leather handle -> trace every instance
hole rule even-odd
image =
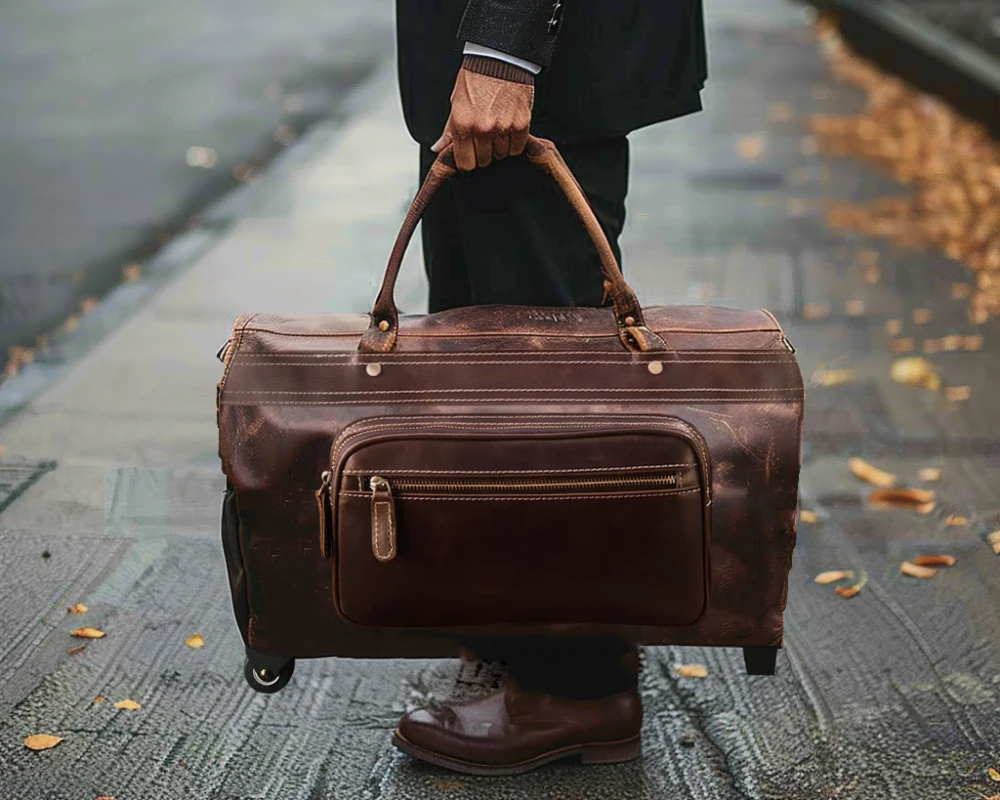
[[[597,249],[604,277],[605,297],[611,297],[619,338],[627,349],[638,351],[660,351],[668,349],[662,339],[645,326],[640,305],[633,291],[624,278],[608,241],[583,191],[553,143],[530,135],[524,152],[528,160],[550,174],[567,197]],[[375,353],[392,352],[396,342],[400,315],[394,299],[394,290],[406,248],[432,196],[443,183],[457,172],[451,144],[443,150],[432,164],[423,184],[414,199],[405,217],[391,252],[380,290],[371,313],[370,325],[361,338],[358,352]]]

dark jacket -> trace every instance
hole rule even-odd
[[[650,124],[701,110],[700,92],[707,77],[707,65],[702,0],[425,0],[396,0],[396,16],[399,76],[404,116],[412,137],[423,144],[432,144],[442,133],[450,108],[450,97],[466,40],[542,64],[543,71],[536,77],[532,133],[561,142],[586,141],[621,135]]]

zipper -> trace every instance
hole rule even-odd
[[[492,491],[525,491],[533,489],[568,490],[678,487],[682,486],[681,473],[668,472],[659,474],[596,478],[495,480],[448,480],[393,479],[392,485],[384,476],[375,475],[359,477],[359,489],[372,491],[372,549],[379,561],[390,561],[396,554],[396,520],[394,491],[454,491],[471,490]],[[374,432],[378,440],[395,432],[405,432],[441,426],[458,430],[480,430],[485,419],[496,420],[497,416],[466,415],[464,424],[452,416],[446,423],[433,417],[418,416],[369,418],[358,420],[343,429],[333,444],[330,469],[323,472],[316,497],[320,506],[321,550],[324,557],[332,557],[332,488],[341,463]],[[638,418],[624,424],[619,420],[612,421],[623,429],[651,427],[671,430],[693,445],[697,454],[699,483],[704,493],[706,515],[712,505],[708,450],[704,439],[693,426],[675,417]],[[556,415],[557,421],[545,414],[534,423],[545,429],[571,428],[580,422]],[[521,428],[524,418],[499,415],[502,419],[517,419],[520,424],[509,427]],[[504,429],[493,421],[493,432]]]
[[[519,491],[542,490],[589,490],[599,489],[675,487],[679,485],[680,473],[672,472],[658,475],[612,477],[604,478],[555,480],[537,479],[505,480],[469,480],[453,481],[394,479],[391,486],[400,491],[448,491],[452,492],[467,491]],[[376,484],[389,486],[387,479],[380,476],[371,476],[366,479],[361,477],[362,485],[375,490]]]
[[[371,534],[373,554],[380,561],[387,562],[395,558],[397,541],[395,498],[394,491],[413,492],[427,491],[436,492],[490,491],[509,492],[540,490],[583,490],[639,488],[678,487],[681,481],[678,471],[651,475],[559,480],[555,479],[467,480],[429,480],[393,479],[391,485],[387,478],[377,475],[361,479],[362,485],[367,484],[372,493]]]

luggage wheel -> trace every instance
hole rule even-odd
[[[743,646],[743,653],[747,675],[775,675],[777,653],[779,648],[774,646]]]
[[[276,693],[286,686],[294,673],[295,660],[291,658],[263,655],[254,652],[247,647],[247,656],[244,663],[244,676],[249,686],[255,691],[267,694]]]

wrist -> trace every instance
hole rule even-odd
[[[462,64],[462,68],[468,71],[512,82],[534,86],[534,75],[530,71],[508,62],[486,56],[465,54]]]

